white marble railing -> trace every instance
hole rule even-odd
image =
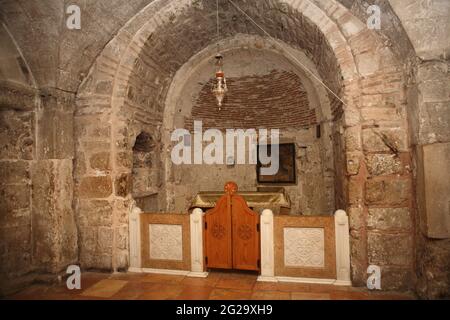
[[[182,243],[182,246],[190,246],[191,250],[191,270],[176,270],[160,269],[144,268],[142,264],[141,249],[142,249],[141,228],[141,218],[143,213],[140,208],[134,206],[130,212],[129,221],[129,237],[130,261],[129,272],[143,272],[169,274],[181,274],[192,277],[205,277],[209,274],[204,271],[203,246],[203,220],[204,212],[200,209],[195,209],[190,216],[190,243]]]
[[[316,283],[328,283],[336,285],[351,285],[350,272],[350,254],[349,231],[349,224],[348,217],[345,211],[341,210],[336,211],[334,216],[335,228],[336,271],[336,279],[297,278],[295,277],[275,276],[275,271],[274,248],[275,250],[274,235],[274,216],[271,210],[267,209],[262,212],[261,219],[261,275],[257,281],[270,281],[274,282],[281,281]]]
[[[262,212],[260,219],[261,255],[261,274],[258,281],[281,281],[331,283],[337,285],[351,285],[350,270],[350,254],[349,231],[349,224],[348,217],[345,211],[339,210],[334,214],[335,232],[336,270],[336,279],[319,279],[287,277],[275,275],[275,250],[274,227],[274,216],[271,210],[267,209]],[[191,253],[191,270],[176,270],[176,272],[195,277],[205,277],[209,274],[204,271],[203,232],[204,212],[200,209],[195,209],[190,216],[190,243],[185,245],[190,245]],[[140,223],[142,212],[137,206],[130,211],[129,224],[130,250],[130,264],[129,271],[136,272],[143,272],[145,268],[142,268],[141,247],[141,228]],[[160,273],[167,273],[172,272],[169,270],[156,270]]]
[[[342,210],[338,210],[335,214],[335,220],[336,254],[336,271],[337,279],[334,285],[351,285],[350,270],[350,251],[349,228],[349,220],[346,212]]]
[[[260,225],[261,245],[261,275],[258,280],[265,281],[274,281],[274,268],[274,220],[273,211],[267,209],[262,212],[261,217]]]
[[[129,230],[130,264],[129,271],[135,272],[139,272],[142,266],[141,261],[141,243],[140,216],[142,212],[139,207],[134,206],[131,211],[129,218]]]
[[[190,216],[190,225],[191,247],[191,271],[187,276],[198,277],[206,277],[208,273],[204,271],[203,245],[203,219],[204,213],[200,208],[196,208]]]

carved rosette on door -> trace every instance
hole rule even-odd
[[[249,270],[260,271],[260,247],[259,224],[259,215],[248,207],[246,202],[243,197],[237,194],[238,188],[235,182],[229,182],[224,187],[225,193],[217,202],[214,208],[206,212],[205,219],[205,260],[207,268],[235,269],[242,270]]]

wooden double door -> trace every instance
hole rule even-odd
[[[237,194],[237,186],[233,183],[228,183],[225,187],[225,195],[218,200],[214,208],[206,212],[205,217],[205,262],[207,268],[233,269],[242,270],[249,270],[260,271],[260,236],[259,215],[248,207],[243,197]]]

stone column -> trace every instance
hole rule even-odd
[[[206,277],[208,274],[208,272],[204,272],[203,246],[203,219],[204,213],[201,209],[197,208],[193,210],[193,211],[190,217],[190,224],[191,246],[191,271],[187,276],[194,277]]]
[[[261,226],[261,275],[258,279],[258,281],[277,281],[275,277],[274,270],[274,218],[272,210],[266,209],[262,213],[260,222]]]
[[[36,113],[36,120],[37,132],[35,145],[36,149],[36,158],[31,167],[32,193],[31,199],[32,205],[32,262],[33,266],[50,273],[57,273],[65,270],[67,266],[76,263],[78,259],[78,235],[73,206],[74,183],[73,176],[73,163],[74,153],[73,130],[74,94],[65,92],[59,89],[47,88],[40,91],[41,99],[40,107]]]
[[[336,271],[337,279],[334,284],[337,285],[351,285],[350,272],[350,253],[349,230],[349,220],[346,212],[342,210],[338,210],[335,214],[335,221],[336,255]]]

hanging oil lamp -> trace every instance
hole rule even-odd
[[[228,90],[227,86],[226,81],[225,75],[223,71],[223,57],[219,52],[215,57],[216,59],[216,63],[215,82],[214,86],[212,90],[216,98],[218,106],[219,111],[221,110],[224,98]]]

